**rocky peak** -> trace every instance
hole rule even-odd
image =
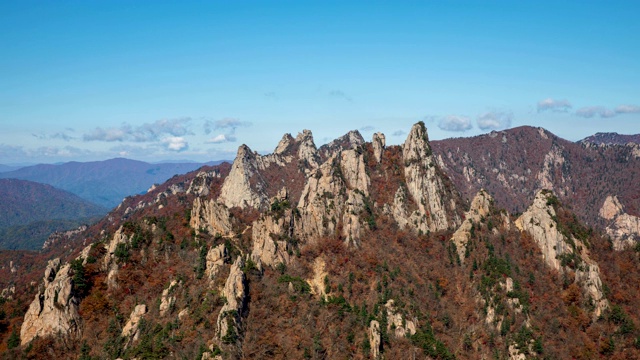
[[[460,260],[464,263],[467,243],[471,236],[471,229],[474,225],[474,223],[479,223],[481,219],[490,213],[490,207],[494,199],[485,191],[481,189],[471,202],[470,209],[465,214],[465,219],[457,230],[452,236],[452,240],[456,246]]]
[[[191,182],[187,190],[187,194],[193,194],[197,196],[208,196],[210,189],[212,183],[215,178],[220,178],[220,173],[219,169],[216,169],[212,171],[200,171],[196,176]]]
[[[81,320],[78,311],[78,302],[73,293],[73,271],[68,263],[60,267],[60,259],[49,260],[44,276],[44,283],[43,290],[39,291],[30,305],[24,318],[20,333],[21,344],[25,345],[37,336],[44,337],[58,334],[71,335],[78,335],[81,327]]]
[[[339,153],[343,150],[354,149],[364,144],[365,143],[364,139],[361,135],[358,130],[352,130],[346,134],[320,147],[319,152],[322,159],[326,160]]]
[[[377,162],[380,163],[382,159],[382,153],[386,146],[386,139],[384,134],[380,132],[378,132],[373,134],[372,143],[373,148],[374,156]]]
[[[305,161],[312,168],[317,168],[319,165],[319,158],[318,151],[314,142],[312,132],[306,129],[302,131],[304,132],[298,134],[295,141],[299,144],[298,151],[298,158]]]
[[[107,277],[107,284],[110,289],[118,288],[117,277],[119,266],[115,258],[116,250],[119,244],[126,243],[129,241],[129,236],[126,235],[122,226],[116,231],[116,232],[111,239],[106,245],[105,243],[105,248],[107,251],[103,259],[102,269],[108,272]]]
[[[558,201],[553,192],[546,190],[541,190],[536,195],[532,205],[515,222],[516,227],[522,231],[528,232],[541,250],[543,259],[547,265],[556,270],[562,272],[567,271],[564,259],[571,258],[576,258],[575,280],[582,286],[584,293],[594,302],[593,318],[597,319],[608,306],[608,302],[603,294],[599,268],[596,262],[590,259],[587,247],[578,239],[572,236],[569,240],[560,230],[554,206]]]
[[[230,172],[223,184],[219,198],[220,201],[230,208],[235,207],[245,208],[246,207],[260,208],[266,205],[266,195],[264,192],[266,185],[260,177],[254,181],[255,185],[253,187],[251,182],[252,178],[257,172],[257,159],[259,155],[255,153],[247,146],[243,144],[239,148]]]
[[[308,239],[314,239],[320,236],[335,234],[338,224],[342,223],[342,233],[347,243],[357,244],[360,237],[361,220],[359,215],[365,208],[366,199],[369,193],[370,180],[365,169],[364,156],[354,149],[348,149],[336,154],[326,161],[309,176],[298,205],[301,218],[296,224],[296,229],[301,238]]]
[[[522,231],[526,231],[531,234],[541,250],[543,258],[547,265],[556,270],[561,270],[560,254],[568,253],[572,251],[569,245],[560,231],[557,222],[553,219],[557,216],[552,204],[555,197],[551,191],[545,190],[541,190],[536,195],[532,204],[515,222],[516,227]]]
[[[437,165],[432,153],[428,138],[427,129],[422,121],[413,126],[403,146],[404,173],[409,194],[413,197],[418,208],[416,215],[416,229],[425,232],[443,230],[459,224],[460,220],[457,214],[457,205],[452,191],[445,188],[443,179],[437,169]]]
[[[285,153],[293,143],[295,141],[291,134],[287,133],[282,137],[282,138],[276,147],[274,151],[274,154],[276,154],[280,155]]]
[[[312,132],[305,129],[294,138],[289,134],[285,134],[277,146],[274,152],[275,155],[287,156],[297,156],[299,160],[305,161],[308,168],[316,168],[318,165],[318,152],[314,142]]]

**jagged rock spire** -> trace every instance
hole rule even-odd
[[[418,219],[417,229],[424,232],[442,230],[459,224],[460,220],[456,212],[457,205],[451,191],[446,189],[440,174],[436,170],[436,165],[429,142],[426,127],[422,121],[413,126],[403,146],[403,152],[404,170],[408,192],[414,199],[418,207]]]

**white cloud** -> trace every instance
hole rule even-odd
[[[492,111],[479,116],[477,119],[477,123],[478,127],[482,130],[489,130],[505,129],[510,127],[513,118],[513,114],[509,112],[504,112]]]
[[[576,115],[582,117],[587,118],[591,118],[597,116],[603,118],[608,118],[616,116],[616,112],[613,111],[601,106],[590,106],[581,108],[576,111]]]
[[[230,129],[234,130],[239,127],[247,127],[252,125],[252,123],[251,122],[241,121],[239,119],[235,118],[224,118],[224,119],[216,121],[213,123],[214,127],[213,130],[230,128]]]
[[[109,128],[105,129],[98,127],[90,133],[83,135],[83,141],[103,141],[110,142],[119,141],[123,141],[127,138],[127,134],[132,130],[128,125],[124,125],[120,128]]]
[[[438,126],[441,130],[456,132],[463,132],[471,129],[472,127],[471,121],[468,117],[455,115],[449,115],[440,119]]]
[[[128,124],[124,124],[119,127],[105,128],[97,127],[91,132],[83,135],[83,140],[88,141],[123,142],[121,141],[144,142],[154,142],[159,140],[163,135],[170,135],[176,137],[193,133],[188,128],[188,124],[192,118],[184,117],[186,118],[168,119],[164,119],[156,121],[152,123],[145,123],[135,128]]]
[[[548,98],[543,100],[542,100],[537,103],[537,112],[539,113],[544,111],[563,112],[568,112],[572,107],[571,103],[565,99],[560,100],[556,99]]]
[[[45,133],[37,134],[32,134],[34,137],[40,140],[57,139],[59,139],[67,142],[76,138],[65,133],[59,132],[58,133],[50,134],[43,134]]]
[[[359,130],[363,132],[371,132],[375,130],[375,127],[370,125],[366,125],[366,126],[361,127]]]
[[[175,151],[179,152],[188,149],[189,146],[187,141],[182,137],[167,137],[162,140],[162,142],[168,150]]]
[[[392,136],[403,136],[407,134],[405,131],[401,130],[398,130],[394,132],[393,131]]]
[[[621,105],[615,108],[615,112],[619,114],[629,114],[640,113],[640,106],[630,105]]]
[[[237,140],[235,136],[228,134],[220,134],[206,141],[207,143],[211,143],[216,144],[228,142],[234,142]]]

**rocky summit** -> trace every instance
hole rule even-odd
[[[374,133],[369,143],[356,130],[317,148],[310,130],[284,135],[271,154],[260,155],[245,144],[239,147],[234,163],[206,166],[153,187],[146,193],[128,197],[96,224],[55,236],[40,253],[0,252],[0,359],[549,359],[640,358],[640,221],[638,215],[638,185],[616,176],[615,171],[638,172],[637,144],[566,142],[543,129],[526,127],[469,138],[431,142],[424,122],[413,125],[402,145],[388,145],[384,133]],[[582,165],[588,161],[599,174],[587,175]]]

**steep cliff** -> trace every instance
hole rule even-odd
[[[561,232],[560,225],[557,220],[555,207],[559,202],[553,193],[547,190],[541,190],[536,196],[532,205],[515,222],[516,227],[522,231],[528,232],[537,243],[546,264],[557,271],[569,271],[570,267],[575,273],[575,281],[580,283],[586,295],[593,304],[593,318],[597,319],[608,306],[608,302],[604,295],[599,265],[590,258],[587,245],[571,234]]]
[[[74,296],[73,277],[74,273],[69,263],[61,265],[60,259],[56,258],[48,263],[44,276],[42,288],[38,293],[27,310],[20,333],[20,337],[22,345],[29,343],[36,336],[45,337],[59,334],[77,336],[81,333],[81,320],[78,310],[78,301]]]
[[[423,232],[443,230],[460,225],[460,219],[456,212],[458,205],[450,189],[445,188],[442,176],[435,161],[428,139],[427,129],[422,122],[413,126],[403,146],[404,173],[408,192],[416,203],[418,208],[414,214],[410,215],[414,220],[413,224],[416,229]]]

